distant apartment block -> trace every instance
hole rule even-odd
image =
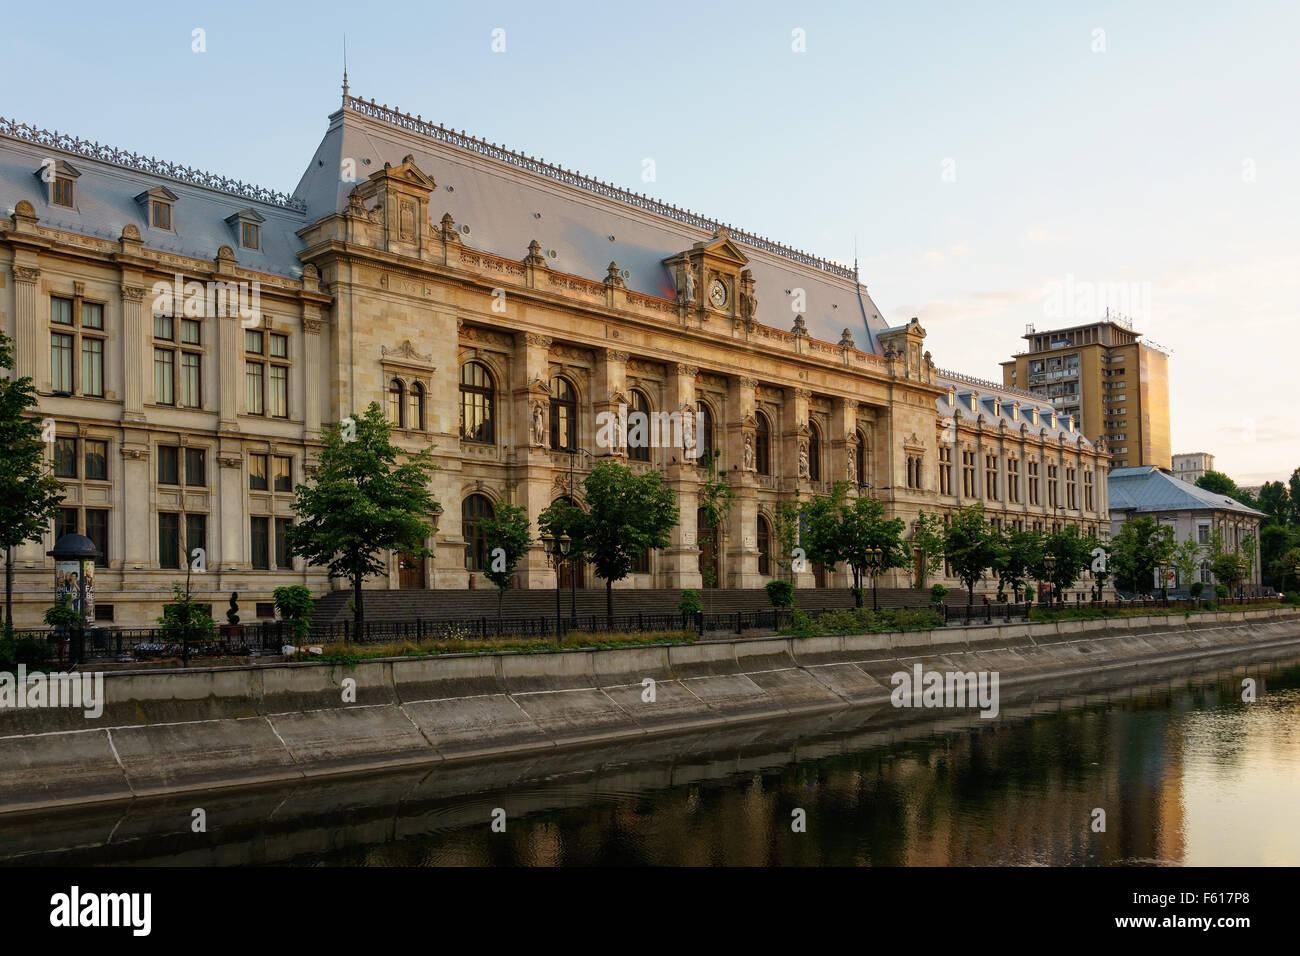
[[[1189,483],[1194,483],[1206,473],[1214,469],[1214,455],[1202,452],[1179,454],[1172,456],[1172,471],[1177,478]]]
[[[1030,325],[1024,336],[1030,347],[1002,363],[1004,384],[1045,397],[1062,416],[1073,416],[1086,436],[1098,444],[1104,442],[1115,468],[1151,465],[1167,469],[1171,467],[1167,352],[1151,343],[1143,342],[1128,320],[1109,314],[1099,322],[1053,330],[1039,330]]]

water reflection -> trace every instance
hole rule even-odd
[[[988,721],[971,715],[905,722],[891,709],[799,726],[734,729],[685,746],[680,740],[581,759],[569,754],[495,764],[493,786],[484,788],[484,770],[447,768],[336,783],[213,795],[207,802],[209,834],[187,832],[192,797],[134,805],[128,813],[109,808],[32,822],[0,821],[1,863],[257,864],[414,866],[571,865],[927,865],[1300,864],[1294,808],[1300,795],[1300,667],[1289,661],[1105,692],[1004,695],[1003,719]],[[1241,677],[1248,673],[1257,681],[1257,702],[1241,702]],[[497,807],[506,811],[506,832],[494,834],[489,823]],[[805,812],[806,832],[792,831],[792,813]],[[1096,809],[1105,812],[1105,832],[1092,830]]]

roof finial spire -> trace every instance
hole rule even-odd
[[[349,88],[347,68],[347,57],[346,34],[343,39],[343,80],[342,89],[343,99],[345,103],[349,96]]]

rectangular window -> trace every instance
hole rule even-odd
[[[174,354],[172,350],[166,349],[155,349],[154,354],[155,388],[155,402],[164,405],[175,405],[174,384]]]
[[[52,197],[52,202],[57,205],[68,207],[73,207],[73,180],[65,177],[56,177],[53,184]]]
[[[56,542],[65,535],[78,533],[78,510],[74,508],[60,508],[56,516],[54,537]]]
[[[274,456],[274,480],[273,487],[275,491],[292,491],[291,470],[292,459],[287,456]]]
[[[259,226],[254,223],[241,223],[241,244],[244,248],[255,249],[259,249]]]
[[[290,553],[287,531],[291,523],[291,519],[285,518],[275,518],[275,562],[277,568],[286,569],[292,569],[292,561]]]
[[[154,315],[154,337],[170,341],[174,339],[174,321],[173,317],[165,315]]]
[[[103,307],[101,303],[81,302],[81,326],[85,328],[100,330],[104,329],[103,318]]]
[[[173,513],[159,513],[158,518],[159,540],[159,567],[175,569],[180,567],[180,547],[179,543],[180,525],[180,515]]]
[[[108,442],[104,440],[85,440],[84,445],[84,478],[94,480],[107,480],[107,457]]]
[[[202,406],[201,393],[201,355],[187,352],[182,354],[181,367],[181,403],[182,407],[197,408]]]
[[[201,345],[201,324],[199,320],[188,319],[182,319],[182,335],[181,339],[183,344],[197,345]]]
[[[249,414],[260,415],[264,414],[263,395],[264,366],[260,363],[249,361],[246,365],[246,392],[247,410]]]
[[[265,517],[250,517],[251,543],[251,561],[253,569],[269,569],[269,519]]]
[[[69,334],[51,333],[51,387],[54,392],[72,392],[74,387],[73,376],[73,358],[74,336]]]
[[[103,340],[89,337],[82,337],[82,391],[86,396],[103,397],[103,373],[104,361],[103,350],[104,344]]]
[[[61,478],[77,478],[77,438],[56,438],[54,445],[54,476]]]
[[[1008,500],[1012,503],[1020,503],[1019,466],[1019,459],[1012,458],[1008,460]]]
[[[1054,508],[1058,506],[1059,502],[1059,478],[1057,465],[1049,464],[1047,470],[1048,494],[1048,506]]]
[[[61,297],[51,297],[50,320],[52,324],[73,325],[72,311],[73,300]]]
[[[247,352],[258,354],[262,354],[263,350],[263,332],[256,330],[245,330],[245,348]]]
[[[270,351],[270,357],[287,358],[287,348],[288,336],[271,333],[269,337]]]
[[[287,390],[288,367],[273,364],[270,368],[270,374],[269,415],[276,417],[287,417]]]
[[[179,449],[174,446],[158,446],[158,470],[157,477],[158,483],[163,484],[175,485],[180,484],[179,477]]]
[[[96,622],[113,622],[114,618],[114,605],[96,602],[94,606],[94,617]]]
[[[187,561],[193,561],[195,549],[203,549],[206,555],[206,515],[200,514],[187,514],[185,521],[185,529],[186,555]]]
[[[206,486],[205,463],[205,448],[185,448],[185,483],[190,486]]]
[[[251,490],[260,490],[264,491],[268,489],[268,477],[267,470],[268,456],[260,454],[250,454],[249,459],[249,486]]]
[[[986,473],[985,477],[986,491],[986,496],[991,500],[999,500],[997,456],[993,455],[986,455]]]
[[[108,510],[87,509],[85,513],[86,535],[92,542],[99,553],[96,562],[100,565],[106,565],[108,561],[108,551],[107,547],[108,535],[107,529],[108,521]]]
[[[1205,545],[1209,544],[1209,526],[1205,525],[1200,525],[1197,530],[1198,538],[1198,544]]]
[[[1029,502],[1032,505],[1039,505],[1041,496],[1039,463],[1030,461],[1028,464],[1028,480]]]
[[[152,202],[152,225],[157,228],[166,229],[171,229],[171,205],[168,203],[157,201]]]
[[[939,489],[941,494],[951,494],[952,486],[952,461],[950,448],[945,447],[939,449]]]

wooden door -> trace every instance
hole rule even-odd
[[[399,553],[398,557],[399,569],[399,589],[422,589],[426,588],[424,569],[424,559],[414,557],[405,553]]]

